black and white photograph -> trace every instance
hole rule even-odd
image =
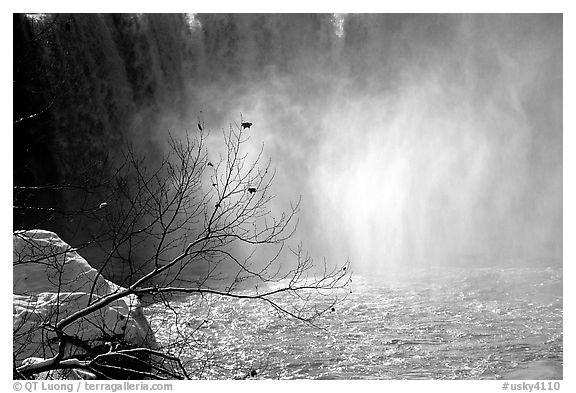
[[[222,12],[196,13],[13,13],[12,126],[12,363],[14,390],[65,390],[69,381],[129,381],[226,380],[249,388],[238,380],[439,380],[492,381],[494,390],[561,390],[564,377],[563,250],[563,13],[302,13]],[[79,391],[108,387],[78,383]],[[195,11],[191,2],[180,8]]]

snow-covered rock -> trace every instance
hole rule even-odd
[[[18,231],[13,236],[13,347],[15,359],[19,363],[30,357],[49,358],[58,352],[58,341],[54,332],[44,327],[47,324],[54,324],[88,305],[92,292],[92,302],[101,297],[116,293],[122,288],[100,276],[78,253],[54,233],[42,230]],[[64,329],[65,333],[72,338],[66,349],[66,355],[87,353],[93,348],[116,342],[124,342],[134,346],[155,347],[155,340],[136,296],[130,295],[117,300],[97,311],[76,321]]]

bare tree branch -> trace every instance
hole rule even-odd
[[[141,157],[131,148],[127,149],[114,177],[108,181],[105,202],[89,211],[101,213],[99,219],[106,225],[102,236],[95,236],[92,244],[101,247],[106,256],[91,287],[87,303],[81,308],[66,315],[57,315],[52,322],[44,324],[42,328],[55,334],[58,345],[56,353],[41,362],[15,366],[16,375],[27,376],[58,369],[77,369],[92,373],[100,378],[110,378],[124,371],[143,378],[190,378],[190,374],[176,355],[144,348],[112,349],[85,359],[67,355],[67,347],[75,342],[75,338],[66,333],[67,328],[127,296],[134,295],[161,300],[170,295],[211,296],[264,302],[273,309],[315,327],[315,320],[331,310],[342,298],[336,294],[350,283],[349,262],[339,267],[318,266],[300,245],[295,249],[284,247],[295,233],[300,200],[290,205],[287,211],[275,215],[271,209],[273,180],[276,174],[269,160],[263,162],[263,146],[252,156],[244,150],[250,139],[249,128],[236,125],[223,132],[225,154],[216,162],[209,161],[205,145],[207,135],[203,128],[194,136],[186,135],[181,141],[169,135],[167,155],[153,164]],[[96,283],[108,266],[124,262],[129,270],[128,284],[111,293],[98,293]],[[39,256],[21,263],[41,263],[56,256]],[[266,246],[269,250],[266,259],[254,257]],[[147,362],[146,357],[158,360],[148,362],[149,367],[140,369],[138,364]],[[168,310],[178,313],[169,300],[164,300]],[[278,300],[283,298],[294,298],[292,305]],[[249,283],[248,289],[238,290],[240,283]],[[125,365],[129,361],[134,365],[131,369]],[[166,361],[176,366],[164,367]],[[60,187],[74,187],[68,183]],[[280,286],[266,286],[273,282]]]

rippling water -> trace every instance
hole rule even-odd
[[[261,302],[233,299],[193,297],[173,304],[180,317],[176,318],[160,304],[147,307],[147,314],[157,332],[157,341],[180,356],[187,368],[195,377],[216,379],[241,377],[254,369],[260,378],[330,378],[347,379],[368,378],[391,379],[496,379],[541,360],[561,370],[563,359],[562,310],[562,268],[521,268],[505,269],[484,268],[480,269],[443,271],[439,274],[422,274],[396,280],[353,276],[352,292],[334,312],[321,321],[322,328],[315,328],[278,314]]]

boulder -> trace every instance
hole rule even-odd
[[[115,293],[124,289],[105,279],[81,257],[79,253],[58,237],[55,233],[41,230],[15,231],[13,238],[13,345],[14,357],[18,366],[28,358],[50,358],[58,352],[58,341],[55,333],[45,326],[49,324],[54,325],[60,320],[87,306],[92,293],[92,302],[99,298]],[[119,344],[134,347],[156,348],[154,337],[136,296],[129,295],[115,301],[99,310],[84,317],[67,326],[64,331],[70,338],[64,356],[89,356],[96,349]]]

